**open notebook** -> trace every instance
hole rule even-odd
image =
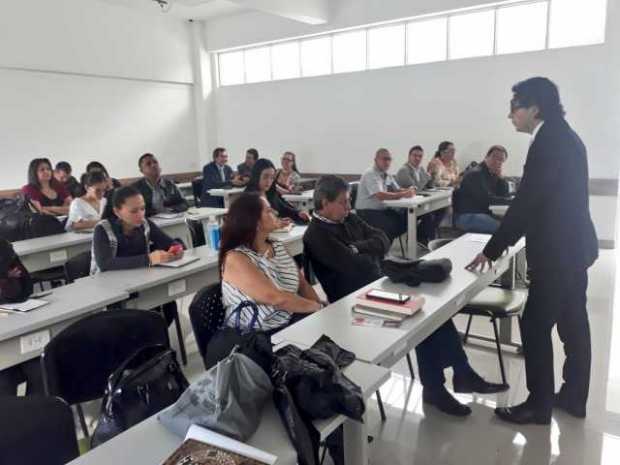
[[[156,266],[158,266],[173,268],[179,268],[199,260],[199,257],[194,256],[190,255],[185,255],[181,258],[170,262],[160,263]]]
[[[233,465],[275,465],[277,457],[266,452],[196,425],[192,425],[189,430],[183,443],[162,465],[218,465],[222,464]]]

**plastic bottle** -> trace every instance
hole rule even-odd
[[[215,250],[219,250],[220,244],[220,227],[214,216],[209,218],[207,225],[207,243],[211,249]]]

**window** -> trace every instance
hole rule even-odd
[[[537,3],[525,4],[501,8],[497,9],[497,23],[496,52],[499,54],[505,54],[541,50],[545,49],[546,43],[547,17],[548,5],[546,1]]]
[[[331,73],[331,37],[320,37],[320,38],[305,40],[301,42],[301,60],[302,76],[317,76]]]
[[[359,30],[357,31],[349,32],[337,34],[333,36],[333,69],[335,73],[340,73],[364,70],[366,67],[366,30]]]
[[[374,28],[368,30],[368,67],[371,69],[386,67],[403,65],[405,60],[405,28],[403,24],[391,26]]]
[[[549,48],[556,48],[583,45],[599,44],[605,42],[605,31],[607,0],[552,0],[550,8]]]
[[[221,85],[231,85],[244,83],[244,51],[237,51],[235,52],[224,53],[219,55],[219,76]]]
[[[493,54],[494,44],[494,18],[495,12],[492,10],[478,12],[458,15],[449,17],[449,59],[456,59],[473,57],[488,56]]]
[[[272,75],[274,80],[279,79],[284,79],[295,78],[300,76],[299,42],[296,41],[292,42],[287,42],[273,45],[271,50],[272,60]]]
[[[407,64],[427,63],[446,60],[447,56],[447,17],[441,17],[432,19],[413,22],[407,25]]]
[[[271,79],[270,59],[270,52],[269,47],[261,47],[259,48],[253,48],[245,51],[245,71],[246,83],[250,83],[268,81]]]

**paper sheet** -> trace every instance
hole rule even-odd
[[[19,303],[9,303],[1,304],[0,309],[15,311],[22,312],[27,312],[35,309],[47,304],[47,301],[34,299],[30,299],[26,301]]]
[[[466,239],[472,242],[476,242],[485,244],[490,240],[491,236],[492,235],[486,234],[472,234],[470,233]]]

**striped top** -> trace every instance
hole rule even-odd
[[[296,294],[299,287],[299,272],[297,266],[292,258],[288,253],[280,241],[271,241],[274,254],[272,258],[260,255],[250,248],[243,246],[237,247],[234,251],[242,253],[248,257],[279,289]],[[270,305],[257,304],[259,312],[257,322],[253,329],[269,330],[279,328],[288,324],[292,316],[288,311],[279,310]],[[244,301],[256,302],[241,290],[222,279],[222,296],[226,314],[228,326],[235,327],[237,318],[231,313]],[[240,322],[240,328],[249,328],[253,313],[253,308],[248,307],[241,309]]]

